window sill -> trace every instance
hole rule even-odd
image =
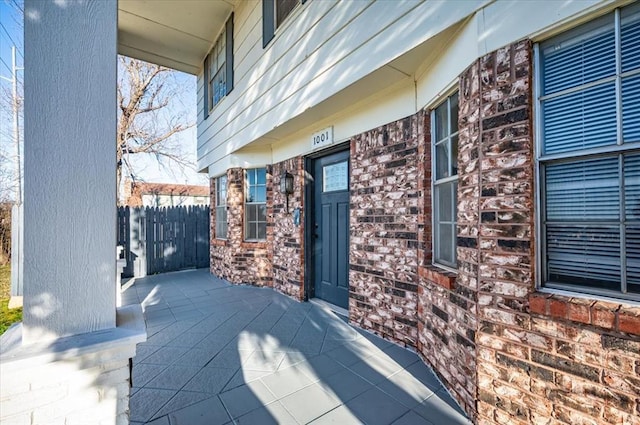
[[[421,266],[418,270],[419,276],[427,280],[432,283],[437,285],[443,287],[448,290],[453,290],[455,287],[455,282],[457,277],[457,273],[438,267],[434,265],[430,265],[426,266]]]
[[[211,240],[211,245],[220,247],[224,247],[227,246],[227,239],[216,239],[218,238]]]
[[[207,115],[213,115],[213,113],[216,109],[222,102],[227,96],[227,94],[226,93],[223,97],[210,108]]]
[[[640,307],[635,305],[583,298],[540,292],[534,292],[529,297],[529,313],[535,314],[603,328],[609,330],[635,335],[640,335]]]
[[[267,249],[267,244],[266,240],[246,240],[241,242],[241,248]]]
[[[209,107],[207,111],[204,115],[204,120],[206,121],[214,112],[218,106],[227,96],[226,93],[219,101],[212,106]]]

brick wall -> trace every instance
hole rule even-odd
[[[304,299],[304,216],[303,205],[305,186],[304,161],[302,157],[297,157],[272,165],[274,195],[273,210],[273,238],[271,244],[273,248],[273,288],[294,298],[300,300]],[[282,172],[286,170],[294,176],[294,193],[289,196],[289,204],[287,213],[286,199],[284,194],[280,193],[280,183]],[[300,221],[298,226],[294,224],[293,214],[297,207],[300,211]]]
[[[424,258],[424,266],[419,268],[419,320],[418,351],[422,358],[431,366],[469,416],[475,415],[475,401],[477,389],[475,336],[477,327],[476,310],[477,306],[478,234],[479,163],[478,159],[479,119],[479,93],[477,80],[463,76],[460,81],[459,95],[458,211],[457,218],[458,226],[457,275],[432,266],[432,236],[430,230],[432,217],[431,212],[431,140],[428,120],[425,126],[425,185],[424,197],[425,211]],[[474,76],[478,69],[473,67],[467,72]],[[468,84],[475,81],[475,85]]]
[[[239,168],[227,170],[227,211],[228,231],[227,240],[219,239],[219,235],[215,235],[215,179],[210,179],[212,212],[211,217],[211,236],[210,251],[211,255],[210,268],[212,274],[236,284],[250,284],[258,286],[272,286],[272,251],[268,247],[267,242],[244,242],[244,170]],[[267,240],[272,239],[273,225],[273,200],[272,179],[270,167],[267,167]]]
[[[244,171],[239,168],[227,170],[227,212],[228,232],[227,236],[215,234],[215,208],[216,178],[210,180],[210,191],[212,210],[211,218],[210,269],[212,274],[237,284],[250,284],[258,286],[273,286],[276,290],[299,300],[304,299],[304,222],[303,205],[305,181],[304,162],[302,157],[296,157],[267,167],[267,239],[263,242],[244,242]],[[285,195],[280,192],[280,177],[284,169],[294,176],[294,193],[289,196],[289,210],[287,213]],[[300,208],[300,226],[295,226],[293,220],[293,213],[295,208]]]
[[[640,423],[640,309],[634,307],[537,293],[534,284],[534,197],[531,50],[530,42],[520,42],[484,56],[464,73],[461,79],[461,115],[473,119],[460,122],[472,130],[465,140],[470,145],[460,150],[464,183],[459,190],[459,255],[462,259],[456,286],[465,281],[477,286],[477,309],[478,325],[475,342],[477,353],[477,423],[567,424]],[[477,179],[477,190],[471,188]]]
[[[350,322],[400,344],[416,348],[424,361],[430,364],[474,422],[482,424],[589,424],[620,423],[640,425],[640,308],[628,305],[539,293],[535,290],[534,203],[534,169],[532,107],[532,45],[526,40],[492,52],[472,64],[459,78],[458,229],[458,273],[447,272],[431,265],[431,153],[429,110],[351,138],[350,285]],[[297,299],[302,299],[304,274],[303,216],[300,227],[293,226],[291,215],[283,212],[284,197],[279,192],[279,176],[284,168],[296,176],[295,193],[290,196],[290,209],[302,206],[304,177],[302,158],[294,158],[268,168],[268,244],[247,244],[242,241],[243,188],[242,169],[229,170],[229,240],[212,240],[212,273],[237,283],[269,284]]]
[[[630,308],[621,305],[533,293],[527,314],[520,315],[520,324],[505,323],[511,319],[483,321],[481,333],[483,340],[481,368],[479,372],[479,423],[503,422],[507,419],[510,423],[625,424],[639,424],[640,372],[640,327],[637,308]],[[626,323],[626,319],[635,320],[633,334],[620,332],[619,323]]]
[[[420,200],[418,146],[424,139],[422,113],[378,128],[352,138],[351,143],[351,176],[350,253],[350,296],[349,303],[350,321],[398,343],[412,347],[416,346],[418,301],[417,293],[418,235],[418,220],[422,204]]]
[[[527,419],[526,400],[516,400],[513,396],[524,388],[519,380],[524,371],[520,370],[507,371],[505,377],[511,376],[513,381],[502,382],[492,374],[498,361],[510,357],[526,360],[530,347],[514,345],[512,340],[501,340],[498,325],[507,322],[521,332],[529,328],[530,322],[526,315],[527,295],[533,288],[533,262],[532,239],[534,222],[533,203],[533,160],[531,110],[531,46],[527,41],[498,50],[483,57],[472,66],[465,77],[473,87],[479,87],[479,119],[480,139],[476,146],[478,150],[479,191],[478,256],[480,265],[478,272],[478,317],[480,322],[477,336],[478,354],[479,417],[490,422],[500,421],[501,415],[508,415],[513,421]],[[490,395],[500,397],[495,406],[496,412],[488,411],[485,403]]]

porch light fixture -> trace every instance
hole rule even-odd
[[[288,209],[289,205],[288,203],[289,195],[293,193],[294,179],[293,175],[284,170],[281,176],[280,183],[280,192],[285,195],[286,199],[286,212],[288,215]]]

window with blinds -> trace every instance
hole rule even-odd
[[[640,300],[640,53],[640,5],[636,4],[616,11],[536,46],[537,77],[539,92],[538,102],[539,138],[538,158],[541,202],[540,224],[542,244],[542,284],[547,287],[575,290],[601,295]]]
[[[215,237],[218,239],[227,239],[228,228],[227,219],[227,176],[223,175],[216,179],[216,196],[215,215],[216,219],[215,224]]]

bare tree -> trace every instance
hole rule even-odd
[[[161,66],[126,57],[119,56],[119,79],[117,92],[118,110],[117,143],[117,186],[120,190],[123,175],[129,176],[134,182],[137,178],[136,163],[130,158],[137,154],[149,154],[154,156],[161,165],[172,164],[182,168],[194,168],[179,145],[177,135],[194,126],[193,122],[189,123],[183,111],[171,106],[177,95],[175,85],[168,81],[175,71]]]
[[[13,113],[13,99],[10,87],[5,87],[9,84],[4,84],[0,91],[0,115],[2,115],[2,125],[0,125],[0,140],[3,140],[0,144],[0,202],[15,202],[17,181],[15,172],[16,166],[15,150],[13,129],[11,123],[11,117]]]
[[[22,67],[17,67],[15,75],[12,74],[10,78],[0,75],[3,81],[0,91],[0,113],[1,117],[0,132],[1,139],[0,148],[0,202],[14,202],[20,204],[22,200],[21,193],[21,184],[23,171],[22,166],[23,136],[23,84],[21,76]],[[13,91],[13,78],[15,78],[15,91]]]

